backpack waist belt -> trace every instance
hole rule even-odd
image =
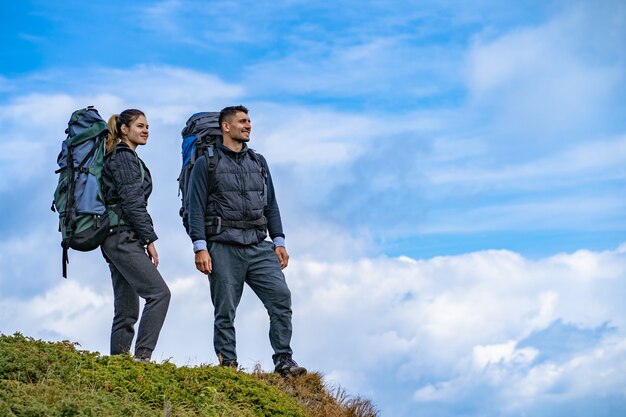
[[[125,224],[119,224],[121,225],[117,225],[111,226],[109,228],[108,235],[109,235],[125,231],[130,231],[134,230],[132,226]]]
[[[238,229],[264,229],[267,224],[267,220],[263,215],[260,219],[247,221],[242,220],[240,221],[224,220],[220,217],[216,216],[212,216],[207,218],[205,222],[206,231],[210,234],[219,234],[223,227],[233,228]]]

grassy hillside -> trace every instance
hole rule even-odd
[[[342,390],[330,390],[323,382],[320,374],[313,373],[296,378],[283,378],[271,373],[263,373],[258,369],[249,374],[244,372],[214,366],[178,367],[170,363],[137,363],[129,355],[109,356],[77,349],[75,344],[68,342],[46,342],[16,334],[12,336],[0,335],[0,417],[26,416],[36,417],[106,416],[110,417],[149,416],[180,417],[203,416],[221,416],[350,417],[375,417],[378,413],[368,400],[346,396]]]

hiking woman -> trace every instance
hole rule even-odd
[[[139,297],[146,300],[139,325],[134,355],[137,360],[149,361],[156,344],[169,306],[170,290],[158,270],[158,255],[154,243],[157,239],[151,218],[147,210],[147,202],[152,190],[152,182],[150,171],[136,153],[137,146],[146,144],[148,139],[148,125],[144,112],[134,109],[128,109],[108,119],[109,135],[107,141],[107,152],[103,172],[103,191],[106,205],[111,215],[111,226],[109,234],[101,246],[103,254],[110,268],[114,294],[114,313],[110,345],[111,355],[129,353],[135,332],[134,326],[138,320],[140,304]]]

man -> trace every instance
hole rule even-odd
[[[264,158],[247,147],[250,138],[251,124],[247,109],[243,106],[224,107],[219,116],[219,123],[223,136],[223,142],[215,145],[215,156],[204,155],[197,160],[191,173],[189,192],[189,233],[194,245],[196,269],[209,276],[211,296],[214,307],[214,348],[222,366],[237,367],[236,343],[234,322],[236,310],[242,295],[244,281],[250,286],[263,303],[270,317],[269,339],[274,352],[275,371],[284,376],[296,376],[306,373],[306,369],[300,366],[293,360],[290,345],[292,330],[291,294],[282,271],[288,264],[289,257],[285,247],[285,242],[280,215],[268,166]],[[273,243],[265,240],[268,231]]]

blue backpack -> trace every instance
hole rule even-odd
[[[194,114],[187,120],[185,128],[181,131],[182,141],[182,167],[178,178],[179,186],[179,196],[181,196],[181,207],[179,211],[184,226],[188,234],[189,231],[188,212],[188,192],[190,175],[196,160],[207,152],[209,161],[209,173],[215,170],[218,160],[215,150],[215,143],[222,140],[222,133],[218,122],[219,116],[219,112],[200,112]]]
[[[62,257],[63,277],[67,278],[68,251],[70,248],[80,251],[89,251],[98,247],[107,235],[109,226],[109,221],[101,188],[101,179],[105,155],[106,139],[109,131],[107,124],[92,105],[83,109],[77,110],[72,114],[65,131],[67,138],[63,141],[61,151],[57,159],[59,167],[55,172],[59,177],[51,209],[59,214],[59,229],[62,237],[63,259]]]

